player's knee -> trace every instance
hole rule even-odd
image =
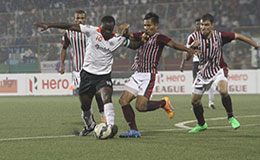
[[[136,108],[139,112],[143,112],[147,110],[147,106],[143,103],[138,103],[137,101],[135,108],[136,106]]]
[[[111,103],[112,101],[111,95],[107,94],[103,94],[105,95],[102,95],[102,98],[103,104]]]
[[[218,88],[218,92],[221,93],[219,94],[223,96],[228,94],[228,93],[227,89],[223,88]]]
[[[198,99],[192,99],[191,102],[192,105],[197,105],[201,103],[202,102]]]
[[[140,105],[136,105],[136,110],[140,112],[143,112],[147,110],[145,106]]]
[[[125,106],[126,105],[130,103],[125,99],[126,98],[121,97],[120,96],[119,103],[121,106]]]

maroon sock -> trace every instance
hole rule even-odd
[[[135,116],[134,110],[132,108],[130,104],[124,106],[122,106],[122,109],[124,117],[130,128],[131,129],[138,130],[136,125]]]
[[[228,118],[234,117],[233,116],[232,103],[231,99],[229,95],[223,95],[222,98],[222,103],[227,113]]]
[[[147,106],[147,110],[144,112],[149,111],[153,111],[160,108],[164,107],[166,102],[164,101],[166,100],[162,100],[158,101],[148,101]]]
[[[193,108],[193,111],[197,120],[199,125],[202,126],[205,124],[204,114],[203,116],[204,111],[202,105],[200,104],[192,104]]]

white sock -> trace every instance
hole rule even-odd
[[[113,104],[111,103],[106,103],[108,104],[104,104],[104,112],[107,122],[108,125],[114,125],[115,114]]]
[[[94,127],[95,124],[93,118],[93,111],[91,107],[89,111],[82,111],[82,115],[81,116],[84,123],[86,127],[86,129],[89,129],[89,127]]]
[[[209,105],[214,103],[214,86],[212,85],[208,91],[209,101]]]

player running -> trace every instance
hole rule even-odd
[[[169,98],[165,97],[161,100],[157,101],[153,101],[149,100],[155,83],[155,79],[157,72],[157,68],[163,49],[165,45],[174,48],[178,50],[185,51],[192,55],[196,52],[193,49],[187,48],[183,45],[175,42],[166,36],[162,34],[158,31],[159,25],[159,17],[154,13],[147,13],[144,18],[144,26],[145,32],[139,32],[130,34],[130,39],[139,40],[146,37],[146,42],[139,49],[136,55],[134,64],[132,68],[135,72],[130,78],[129,82],[125,84],[125,88],[120,98],[119,102],[122,107],[123,114],[126,121],[130,128],[127,132],[120,135],[119,137],[122,138],[134,137],[134,138],[142,136],[138,130],[135,119],[135,115],[134,111],[131,106],[130,102],[136,98],[136,102],[135,106],[138,111],[143,112],[153,111],[162,108],[166,111],[170,119],[174,117],[174,110]]]
[[[79,24],[57,23],[36,23],[35,25],[42,28],[43,31],[49,28],[56,28],[67,29],[71,30],[85,33],[89,34],[88,44],[86,50],[83,66],[80,75],[81,78],[79,90],[79,95],[83,112],[83,118],[85,125],[85,127],[81,133],[83,135],[87,135],[93,130],[96,125],[92,118],[92,114],[90,108],[93,97],[97,92],[101,95],[104,106],[104,113],[107,121],[107,125],[112,128],[112,133],[110,137],[111,139],[117,132],[117,127],[114,122],[115,118],[115,114],[114,109],[112,102],[112,93],[113,91],[112,86],[111,75],[113,60],[113,55],[114,51],[118,48],[125,42],[126,38],[121,36],[128,27],[129,29],[129,25],[121,25],[122,30],[121,35],[116,35],[113,31],[115,24],[115,19],[111,16],[104,16],[101,21],[101,27]],[[133,42],[131,45],[138,44]]]
[[[203,113],[204,113],[201,101],[203,95],[206,90],[208,90],[213,83],[217,83],[217,90],[220,94],[222,99],[222,103],[226,111],[228,120],[232,127],[236,129],[240,127],[240,123],[234,118],[231,98],[228,93],[228,82],[227,78],[228,74],[228,69],[223,57],[223,46],[233,40],[241,40],[257,49],[260,47],[256,42],[252,40],[247,37],[237,33],[225,32],[214,30],[214,18],[211,14],[206,14],[202,16],[200,26],[200,31],[192,33],[191,37],[188,42],[189,46],[190,45],[197,40],[199,42],[198,49],[200,49],[202,53],[199,57],[199,71],[195,80],[192,87],[192,104],[194,113],[196,118],[198,122],[197,126],[190,130],[189,133],[195,133],[207,129],[207,124],[205,121]]]
[[[76,92],[78,92],[80,81],[80,72],[82,68],[84,61],[84,55],[86,51],[86,48],[88,44],[88,38],[86,34],[84,33],[70,30],[66,30],[63,37],[62,38],[62,44],[63,46],[61,52],[61,61],[60,70],[59,70],[62,75],[65,71],[64,67],[64,63],[66,58],[67,52],[67,48],[70,47],[72,48],[71,56],[72,58],[72,65],[73,87]],[[86,14],[83,10],[79,10],[75,12],[74,17],[74,22],[77,24],[85,24],[86,20]],[[102,100],[100,94],[95,94],[95,96],[101,118],[102,121],[106,122],[104,114],[104,109]],[[92,107],[91,110],[92,112]],[[80,135],[83,136],[85,135]]]
[[[208,105],[210,109],[215,110],[216,108],[214,104],[214,92],[216,87],[215,83],[214,85],[211,85],[210,89],[208,91],[209,102]],[[199,70],[199,59],[198,55],[193,55],[193,81],[194,81],[197,75],[197,73]],[[192,48],[197,49],[198,45],[199,45],[199,41],[193,41],[195,42],[189,45],[188,43],[192,37],[192,35],[191,33],[188,37],[187,41],[187,45],[185,45],[189,48]],[[200,18],[199,18],[195,20],[195,31],[193,32],[197,32],[200,31]],[[184,65],[186,60],[189,60],[184,57],[186,57],[185,54],[182,58],[182,59],[180,67],[181,72],[183,72]]]

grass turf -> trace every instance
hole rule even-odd
[[[137,139],[119,139],[117,135],[114,139],[104,140],[96,140],[92,134],[88,136],[84,137],[71,136],[67,137],[60,137],[64,135],[72,135],[73,131],[82,129],[83,123],[80,117],[81,113],[78,97],[70,96],[32,97],[0,97],[0,160],[7,160],[67,160],[93,160],[103,159],[114,160],[135,160],[139,159],[146,160],[157,160],[161,159],[182,160],[190,159],[195,160],[253,160],[260,159],[260,120],[259,95],[231,95],[233,103],[234,114],[241,123],[241,128],[237,130],[233,130],[229,125],[227,119],[213,120],[207,120],[209,129],[203,132],[193,134],[189,134],[186,129],[182,129],[174,125],[177,123],[190,120],[195,120],[190,103],[190,96],[170,96],[175,108],[176,114],[174,118],[170,120],[164,110],[160,109],[153,112],[140,113],[135,110],[137,124],[143,136]],[[226,114],[221,102],[219,95],[215,97],[216,110],[210,110],[207,106],[207,96],[204,96],[203,101],[205,118],[210,118],[225,117]],[[119,134],[127,131],[128,127],[125,121],[120,107],[118,103],[119,96],[115,95],[113,101],[116,114],[116,123],[119,128]],[[93,105],[96,121],[100,122],[96,104],[93,100]],[[185,125],[191,127],[196,125],[195,121]],[[151,99],[161,99],[163,96],[155,96]],[[14,138],[32,137],[27,139],[14,139]]]

